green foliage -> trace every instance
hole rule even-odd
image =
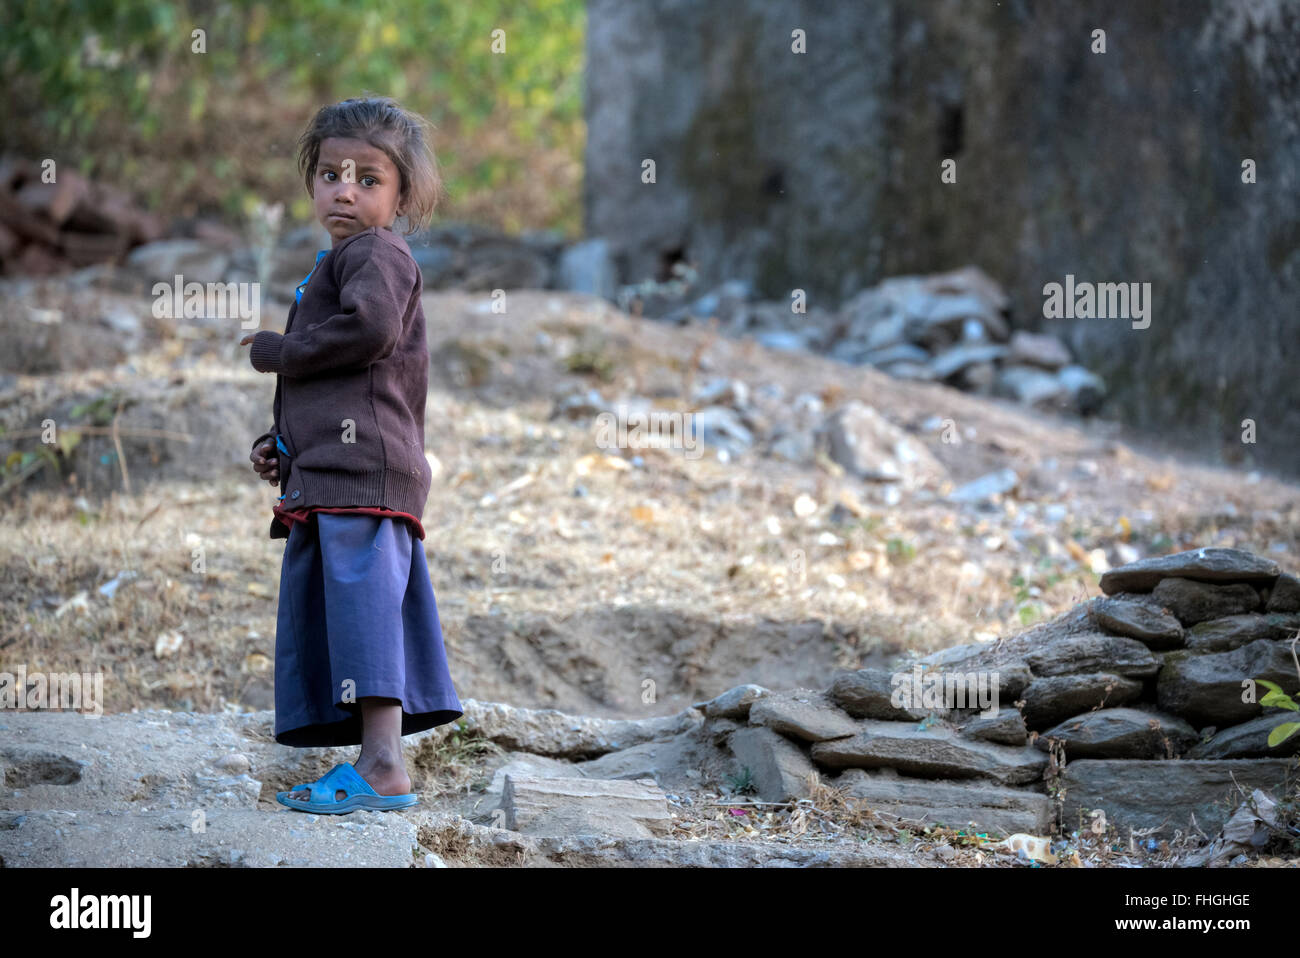
[[[303,190],[284,196],[298,179],[292,163],[293,143],[317,107],[363,93],[393,96],[432,121],[449,196],[460,197],[529,176],[525,163],[538,150],[560,150],[579,164],[582,144],[582,77],[585,10],[582,0],[531,0],[527,5],[498,0],[380,0],[364,5],[338,0],[284,0],[275,4],[239,0],[219,5],[181,0],[63,0],[8,0],[0,29],[0,75],[11,107],[6,144],[30,156],[51,157],[137,190],[154,209],[197,195],[233,217],[246,208],[250,195],[295,202]],[[474,156],[462,160],[442,148],[452,133]],[[494,31],[504,31],[505,52],[494,51]],[[195,30],[204,30],[205,51],[195,51]]]
[[[598,336],[584,336],[582,340],[564,360],[564,367],[571,372],[596,375],[604,382],[612,381],[617,364],[609,351],[609,344]]]
[[[1256,683],[1269,689],[1268,693],[1260,699],[1259,704],[1266,707],[1278,707],[1293,711],[1300,711],[1300,706],[1276,684],[1262,679],[1256,679]],[[1272,729],[1267,740],[1269,748],[1276,747],[1296,733],[1300,731],[1300,722],[1285,722]]]
[[[491,751],[493,747],[491,742],[478,728],[471,728],[468,719],[462,718],[454,723],[446,735],[433,751],[436,760],[433,764],[441,766],[456,764],[471,764],[480,756]]]
[[[1020,574],[1013,575],[1009,581],[1013,589],[1017,617],[1022,626],[1027,626],[1043,617],[1045,608],[1040,596],[1046,591],[1063,581],[1064,576],[1057,567],[1056,561],[1046,557],[1037,563],[1038,573],[1032,582]]]
[[[117,392],[101,395],[90,401],[76,405],[70,411],[70,415],[76,419],[89,414],[91,425],[104,426],[111,424],[115,407],[120,398],[119,394]]]
[[[887,554],[892,561],[906,562],[916,557],[916,547],[902,538],[892,537],[886,543]]]
[[[730,775],[726,778],[734,794],[751,794],[757,791],[756,783],[753,781],[751,769],[747,766],[744,766],[739,775]]]

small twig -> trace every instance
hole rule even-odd
[[[830,824],[833,828],[843,831],[843,826],[836,821],[832,813],[817,806],[800,800],[796,802],[761,802],[699,803],[704,807],[721,807],[725,808],[740,807],[767,807],[788,808],[793,804],[795,808],[818,816],[819,823]]]
[[[142,427],[120,427],[115,430],[111,427],[89,426],[76,424],[63,427],[67,431],[97,435],[110,435],[117,434],[127,436],[143,436],[174,439],[182,441],[190,441],[194,438],[190,434]],[[21,437],[43,435],[46,430],[42,428],[27,429],[8,431],[0,434],[0,441]]]
[[[134,530],[137,534],[146,521],[147,521],[161,509],[166,500],[161,500],[156,504],[139,520]]]
[[[112,421],[111,433],[116,450],[124,484],[124,490],[127,495],[131,494],[130,485],[126,461],[120,439],[119,420],[122,407],[126,396],[121,396]]]

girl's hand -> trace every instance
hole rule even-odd
[[[256,334],[248,334],[240,341],[239,345],[244,345],[248,344],[252,342]]]
[[[261,478],[272,483],[279,483],[278,456],[278,450],[273,442],[267,441],[253,449],[249,456],[254,468]]]

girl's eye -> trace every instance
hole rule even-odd
[[[332,177],[337,177],[337,172],[330,170],[321,172],[321,176],[328,182],[333,182]],[[377,181],[372,175],[365,175],[360,179],[363,183],[367,180],[372,180],[377,186]]]

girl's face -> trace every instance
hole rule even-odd
[[[335,246],[352,235],[373,226],[391,227],[397,215],[400,196],[400,174],[387,154],[364,140],[334,137],[322,139],[314,182],[314,207],[317,218],[330,234]]]

